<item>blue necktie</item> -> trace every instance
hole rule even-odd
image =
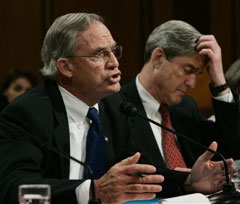
[[[99,117],[98,113],[96,109],[92,107],[91,109],[90,107],[87,116],[92,122],[89,129],[87,137],[87,145],[86,158],[85,163],[89,165],[93,172],[95,180],[96,179],[100,178],[104,173],[105,172],[104,157],[104,140],[103,131]],[[85,168],[84,175],[85,180],[86,179],[90,177],[89,173],[88,173]]]

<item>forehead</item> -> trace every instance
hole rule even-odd
[[[10,84],[9,89],[10,87],[13,88],[17,86],[23,87],[24,88],[28,88],[32,87],[32,85],[29,80],[24,77],[20,77],[16,79]]]
[[[102,23],[98,21],[94,21],[86,30],[77,36],[76,40],[78,45],[80,49],[82,48],[86,49],[87,48],[92,49],[102,47],[111,47],[115,42],[110,32],[106,26]]]
[[[194,54],[185,56],[181,56],[175,57],[172,59],[170,60],[173,62],[178,64],[182,66],[189,66],[196,69],[203,69],[203,68],[205,65],[205,59],[206,57],[202,55],[200,55],[198,53]]]
[[[29,85],[30,83],[30,82],[27,78],[23,77],[19,77],[17,78],[12,82],[14,83],[26,85]]]

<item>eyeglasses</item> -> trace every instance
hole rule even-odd
[[[107,62],[111,56],[111,53],[115,55],[114,56],[118,59],[120,59],[122,55],[122,46],[118,45],[116,46],[115,46],[109,50],[105,49],[100,51],[97,53],[93,55],[83,56],[68,56],[65,58],[74,58],[81,57],[92,58],[94,61],[95,62],[99,65],[101,65]]]

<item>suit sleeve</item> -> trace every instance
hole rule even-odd
[[[0,167],[0,185],[3,190],[0,193],[0,203],[18,203],[18,186],[22,184],[49,184],[51,187],[51,203],[61,204],[70,203],[77,203],[75,191],[76,187],[84,181],[80,180],[71,180],[61,177],[60,172],[60,168],[58,164],[59,155],[53,154],[47,149],[38,144],[35,143],[29,138],[17,129],[15,129],[7,125],[0,123]],[[30,104],[14,103],[7,108],[0,116],[6,120],[35,135],[37,133],[44,139],[52,133],[46,135],[46,129],[41,128],[43,121],[39,121],[44,117],[48,117],[47,112],[43,117],[39,118],[39,109],[31,109],[32,112],[26,111],[29,110],[25,107]],[[51,123],[51,119],[49,117],[47,122]]]
[[[188,113],[192,119],[191,121],[189,120],[185,129],[189,129],[189,137],[197,141],[206,146],[209,146],[212,141],[217,141],[218,145],[218,150],[225,158],[229,158],[240,159],[240,153],[238,150],[240,143],[240,128],[239,107],[238,102],[233,103],[229,103],[213,99],[213,105],[214,113],[216,118],[216,122],[211,121],[205,119],[199,111],[197,106],[194,100],[190,99],[186,105],[189,105],[185,109]],[[193,148],[191,152],[196,153],[197,151],[196,158],[205,150],[198,151],[199,148]],[[216,158],[218,160],[220,159]]]
[[[44,156],[41,150],[34,145],[25,141],[16,140],[6,137],[2,130],[1,132],[0,145],[0,163],[1,167],[0,170],[0,184],[2,189],[5,189],[0,192],[0,199],[1,203],[18,203],[17,200],[18,186],[22,184],[32,184],[36,183],[45,184],[49,184],[51,188],[52,203],[65,203],[66,199],[71,203],[77,203],[75,193],[75,189],[82,181],[72,181],[65,179],[43,178],[43,168]]]
[[[219,135],[217,135],[217,137],[221,137],[221,141],[219,141],[220,147],[222,149],[224,156],[228,158],[230,157],[236,159],[240,159],[240,154],[239,150],[240,142],[240,120],[239,105],[238,101],[234,103],[228,103],[220,101],[213,99],[214,115],[215,113],[216,119],[216,124],[219,131]]]

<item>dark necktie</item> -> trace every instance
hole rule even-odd
[[[91,168],[93,172],[95,180],[101,177],[105,171],[104,158],[104,138],[103,131],[99,117],[98,113],[96,109],[92,107],[91,109],[90,107],[87,115],[87,119],[88,118],[92,121],[88,132],[87,139],[87,145],[86,158],[85,163],[89,165]],[[84,171],[84,177],[85,179],[90,178],[90,176],[86,169]]]
[[[177,167],[187,168],[185,162],[178,145],[175,137],[174,134],[170,133],[170,132],[163,129],[162,130],[162,144],[167,165],[169,169],[174,169]],[[162,124],[167,127],[171,129],[173,128],[172,125],[170,118],[170,116],[167,105],[161,104],[160,108],[159,112],[160,111],[162,118]]]

